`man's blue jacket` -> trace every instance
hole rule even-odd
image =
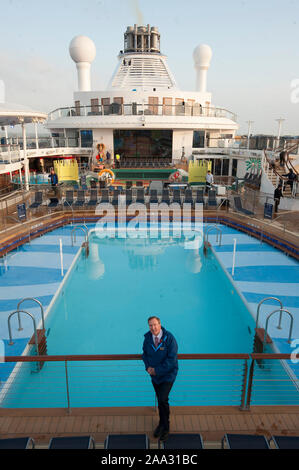
[[[144,336],[143,351],[142,357],[146,368],[151,367],[155,368],[156,375],[151,376],[152,381],[157,384],[164,382],[172,382],[175,380],[178,370],[178,365],[177,354],[178,348],[177,343],[173,335],[162,327],[163,333],[158,347],[156,348],[153,341],[152,334],[149,330]]]

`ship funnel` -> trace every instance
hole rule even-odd
[[[94,59],[96,55],[96,48],[94,42],[89,38],[85,36],[80,35],[73,38],[69,46],[69,52],[71,57],[76,64],[78,76],[78,91],[90,91],[91,89],[90,68],[91,64]]]

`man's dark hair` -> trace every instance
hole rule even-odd
[[[155,316],[152,316],[148,318],[148,324],[150,320],[155,319],[161,324],[161,321],[159,317]]]

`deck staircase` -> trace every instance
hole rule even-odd
[[[298,148],[298,143],[285,148],[279,148],[274,152],[272,151],[270,155],[269,151],[265,150],[264,153],[265,155],[263,167],[263,170],[266,175],[268,179],[273,185],[273,191],[281,181],[283,184],[283,197],[292,197],[292,193],[290,185],[287,185],[286,182],[288,178],[285,176],[291,168],[297,176],[298,180],[298,171],[294,167],[292,163],[292,159],[290,156],[291,152],[295,152]],[[281,151],[286,151],[286,158],[284,167],[280,167],[279,156]],[[274,162],[275,168],[273,165]]]

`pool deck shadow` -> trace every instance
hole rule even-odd
[[[69,411],[65,409],[0,409],[0,438],[8,438],[30,436],[35,440],[37,445],[46,445],[52,437],[83,435],[92,435],[100,448],[103,444],[108,433],[121,434],[129,434],[146,433],[150,439],[153,448],[157,442],[152,433],[158,422],[158,411],[153,407],[124,407],[122,408],[74,408]],[[272,435],[299,435],[299,407],[293,406],[252,406],[250,411],[242,411],[237,407],[209,406],[205,407],[171,407],[171,433],[200,433],[204,441],[212,448],[219,448],[222,437],[226,433],[263,434],[269,439]]]

